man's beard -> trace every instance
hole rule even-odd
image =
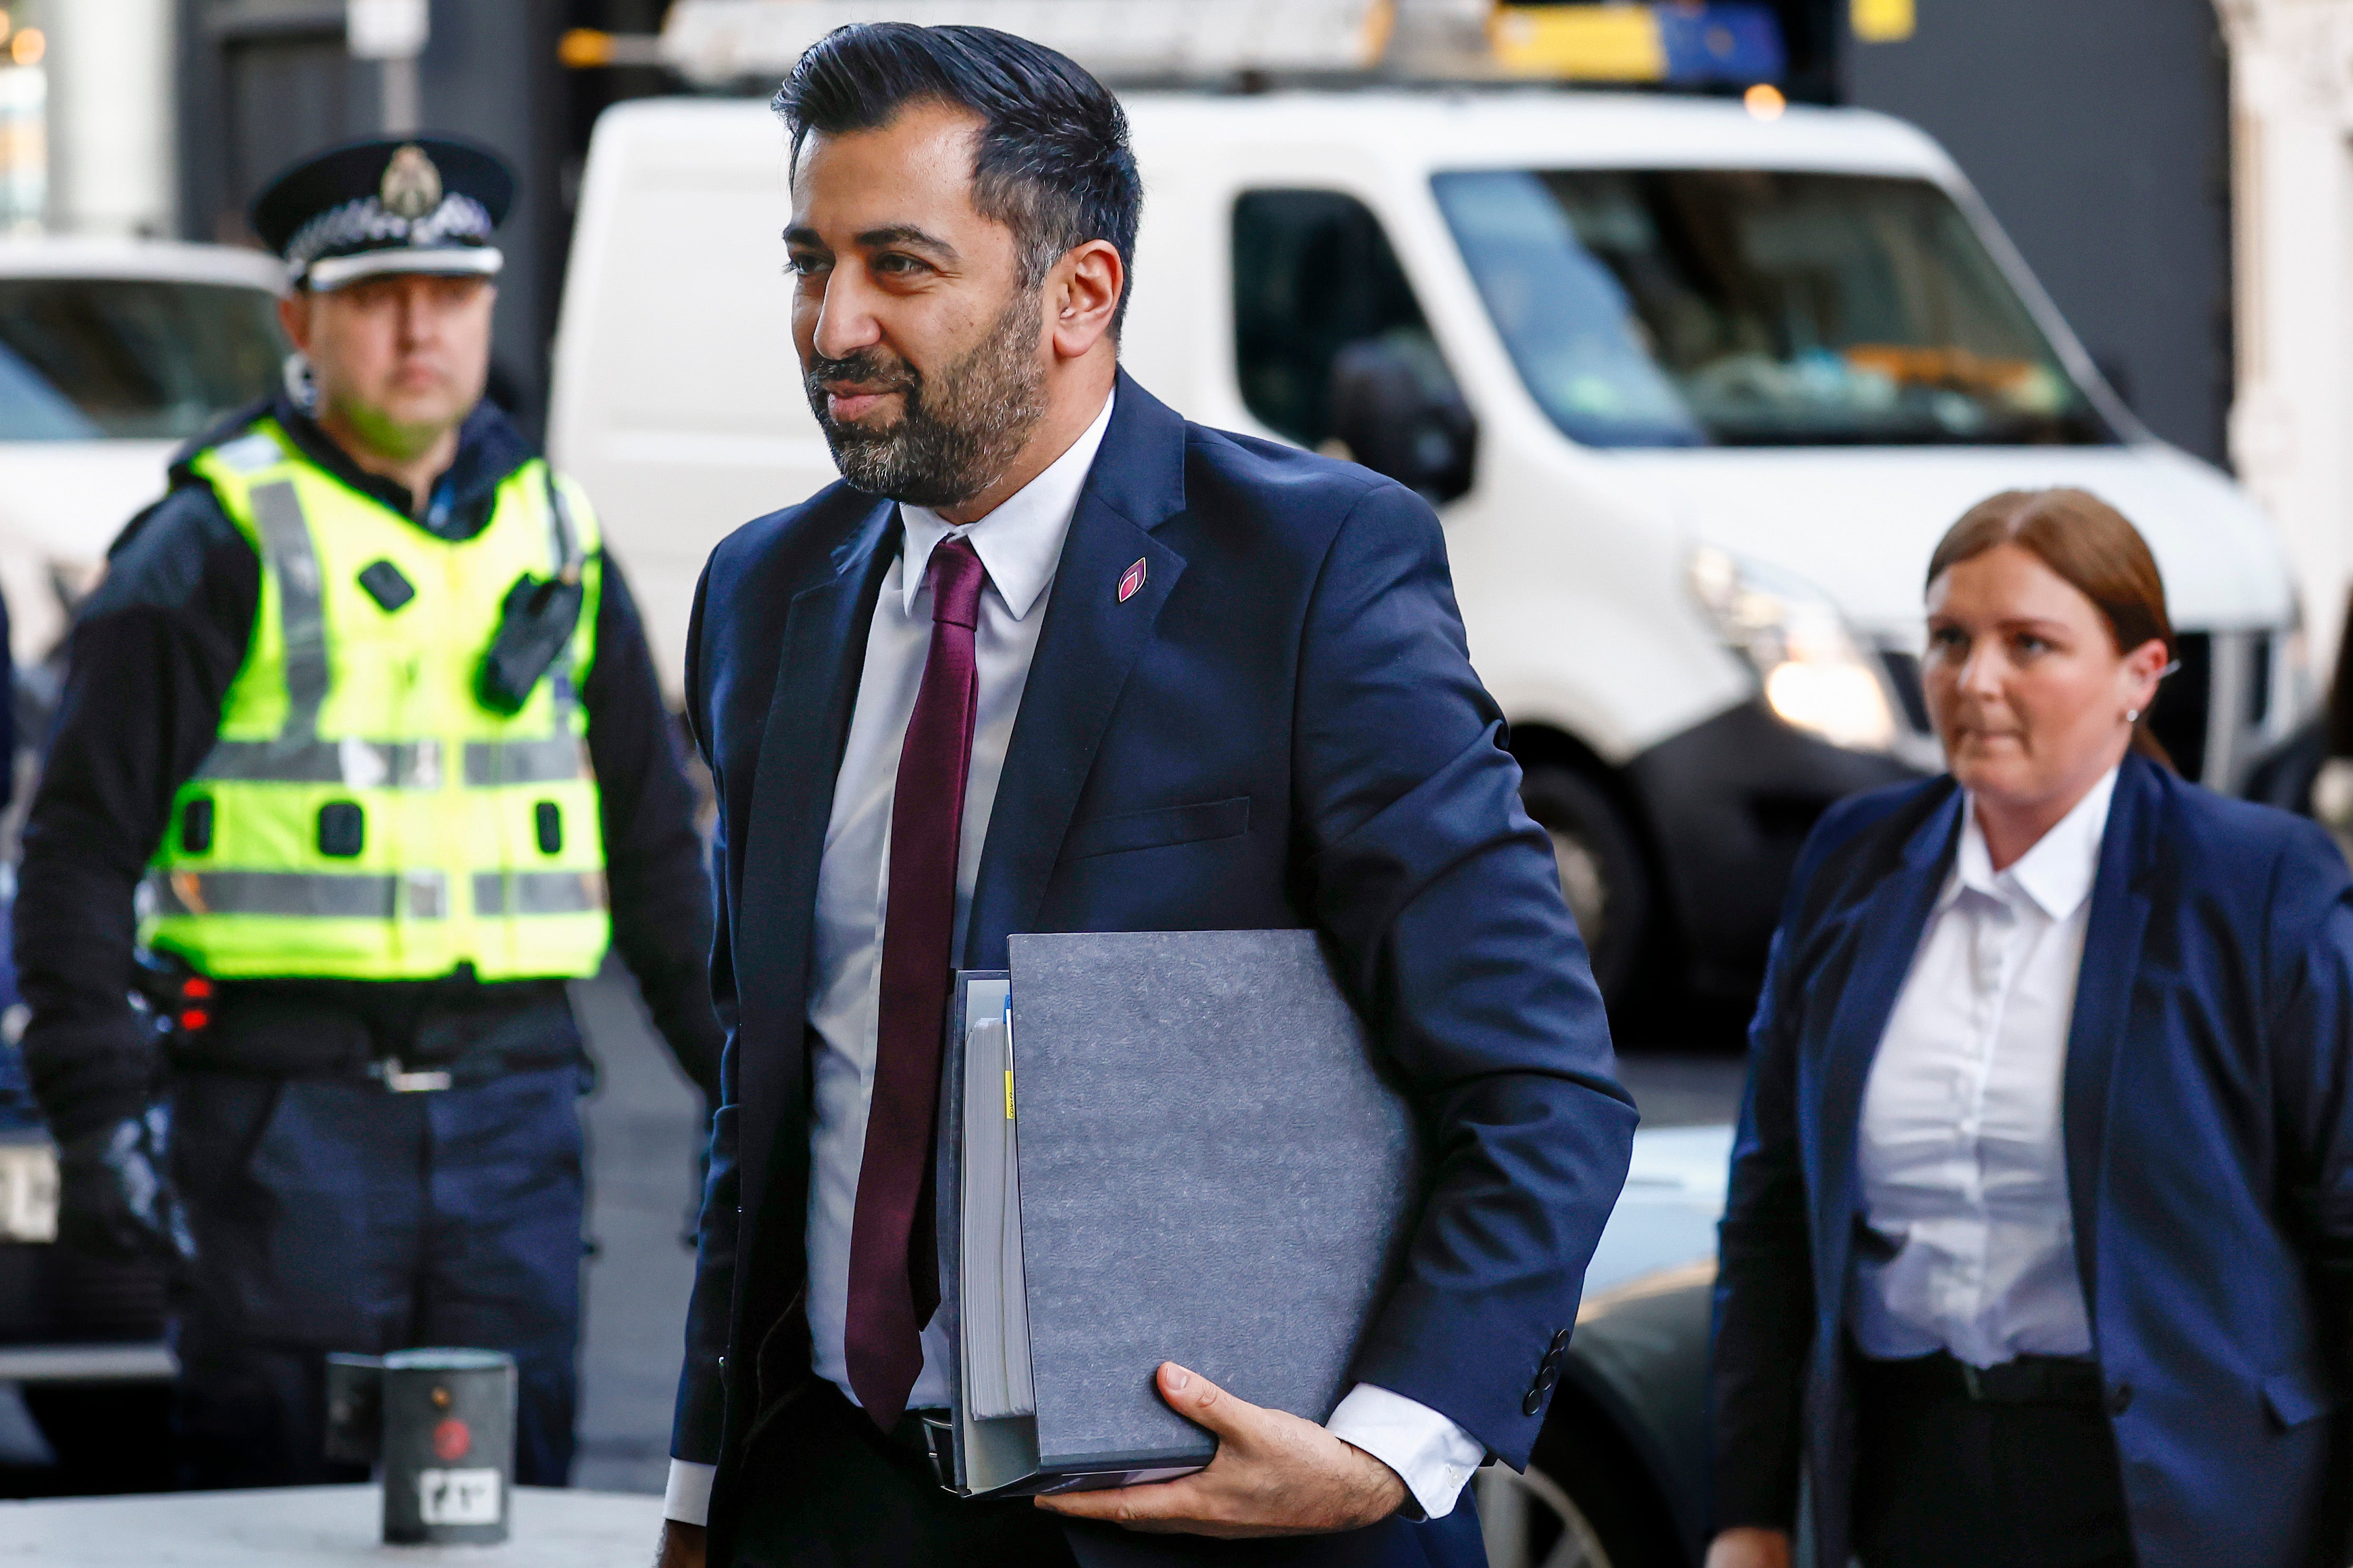
[[[917,368],[885,350],[871,349],[839,360],[814,354],[805,372],[805,388],[838,467],[849,484],[860,490],[934,510],[957,506],[983,493],[1002,477],[1042,419],[1045,407],[1044,375],[1036,355],[1042,304],[1042,289],[1018,292],[979,343],[929,381]],[[825,382],[850,383],[863,391],[902,393],[903,412],[896,421],[879,429],[835,421],[828,414]]]

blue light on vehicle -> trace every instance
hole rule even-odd
[[[1663,5],[1654,7],[1666,60],[1666,80],[1671,84],[1778,82],[1786,72],[1787,58],[1778,18],[1762,4],[1714,4],[1699,5]]]

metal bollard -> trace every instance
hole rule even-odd
[[[382,1465],[383,1541],[396,1544],[495,1543],[508,1539],[518,1374],[512,1356],[501,1352],[465,1349],[417,1349],[375,1357],[338,1354],[329,1356],[327,1458],[336,1460]]]

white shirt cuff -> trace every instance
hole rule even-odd
[[[671,1458],[664,1499],[664,1519],[699,1526],[706,1524],[716,1466]]]
[[[1485,1447],[1450,1418],[1413,1400],[1377,1385],[1358,1384],[1345,1396],[1325,1425],[1333,1435],[1382,1461],[1398,1475],[1427,1519],[1435,1519],[1451,1514],[1465,1484],[1485,1459]]]

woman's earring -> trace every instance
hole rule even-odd
[[[297,351],[287,355],[282,367],[282,384],[287,397],[297,410],[307,416],[316,415],[319,400],[319,393],[310,363],[302,352]]]
[[[2124,719],[2128,725],[2137,722],[2141,715],[2141,709],[2132,708],[2125,710]]]

